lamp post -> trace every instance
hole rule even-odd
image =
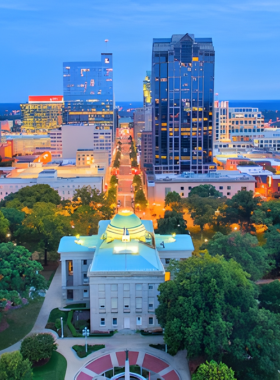
[[[61,317],[61,338],[64,338],[63,325],[63,317]]]
[[[89,330],[86,326],[82,331],[83,335],[85,338],[86,351],[87,353],[87,338],[89,335]]]

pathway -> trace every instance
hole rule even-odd
[[[131,189],[133,178],[131,171],[130,159],[129,155],[130,147],[130,140],[122,138],[122,154],[121,158],[118,179],[119,180],[118,187],[118,201],[122,202],[118,210],[128,210],[133,211],[131,203],[131,199],[134,195]]]
[[[186,351],[182,351],[173,357],[162,351],[149,347],[149,344],[163,344],[163,336],[155,336],[147,337],[140,334],[124,335],[117,333],[113,337],[107,338],[88,338],[88,344],[104,344],[105,348],[94,353],[85,358],[78,358],[78,357],[71,347],[75,344],[84,345],[85,341],[84,338],[66,338],[57,340],[58,346],[58,351],[66,357],[67,361],[67,370],[65,380],[73,380],[76,374],[77,374],[81,371],[88,375],[92,374],[85,369],[91,361],[102,356],[108,356],[112,357],[114,366],[120,365],[116,361],[116,352],[125,351],[126,349],[139,353],[138,363],[142,364],[145,368],[156,371],[158,364],[165,367],[166,371],[161,374],[166,375],[174,369],[178,372],[180,380],[191,380],[186,355]],[[152,363],[149,354],[164,361],[164,363],[159,364],[156,358]],[[172,373],[163,379],[166,380],[177,380],[179,377],[171,377]],[[151,380],[155,380],[159,377],[151,378]],[[86,378],[91,380],[93,376]],[[110,362],[107,357],[106,363]],[[80,380],[83,378],[77,378]]]

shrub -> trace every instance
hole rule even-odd
[[[82,334],[81,333],[77,333],[76,329],[75,328],[72,323],[72,320],[74,311],[72,310],[68,313],[67,320],[67,325],[69,328],[74,338],[75,337],[82,337]]]
[[[61,319],[59,318],[57,318],[55,322],[55,327],[57,330],[61,328]]]
[[[8,353],[4,353],[0,358],[0,380],[29,380],[33,379],[32,365],[28,359],[24,360],[22,354],[18,351]]]
[[[43,359],[50,359],[52,355],[52,352],[57,350],[57,346],[52,335],[50,334],[34,334],[27,337],[23,340],[20,351],[24,359],[29,359],[31,363],[35,363]]]
[[[74,324],[77,330],[82,330],[86,327],[89,328],[89,323],[87,321],[83,320],[79,320],[74,323],[76,324]]]

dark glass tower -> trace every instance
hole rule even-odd
[[[78,123],[91,124],[95,124],[98,128],[105,129],[113,129],[113,109],[114,105],[113,92],[113,62],[111,53],[101,53],[101,61],[93,62],[63,62],[63,89],[65,105],[63,116],[63,120],[64,124],[74,124]]]
[[[196,173],[204,173],[216,168],[212,161],[213,135],[214,89],[214,76],[215,54],[211,38],[195,38],[194,35],[186,34],[184,35],[174,35],[170,38],[159,38],[153,39],[152,65],[152,77],[153,137],[153,145],[154,167],[155,173],[180,173],[186,171],[192,171]]]

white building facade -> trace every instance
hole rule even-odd
[[[75,190],[83,187],[84,186],[89,186],[98,190],[102,193],[103,187],[103,176],[87,177],[76,177],[62,178],[57,176],[57,171],[54,169],[47,169],[40,172],[37,178],[16,178],[10,177],[4,178],[0,178],[0,200],[4,199],[8,195],[12,193],[16,192],[20,189],[27,186],[32,186],[38,184],[46,184],[50,185],[53,189],[57,191],[61,198],[67,200],[67,199],[72,200]]]
[[[141,220],[134,214],[130,213],[124,215],[118,214],[110,221],[100,221],[98,235],[75,238],[70,236],[62,238],[58,250],[61,258],[62,278],[62,293],[65,304],[85,302],[90,309],[90,323],[91,331],[101,331],[129,329],[136,330],[154,330],[160,328],[155,313],[158,303],[158,286],[166,280],[165,268],[171,259],[181,260],[190,257],[194,249],[190,235],[168,236],[155,235],[151,221]]]

